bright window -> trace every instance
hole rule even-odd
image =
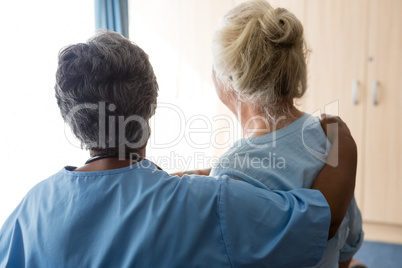
[[[217,96],[211,79],[212,67],[212,57],[211,48],[213,32],[216,28],[221,17],[234,5],[234,1],[225,1],[205,0],[201,1],[161,0],[130,0],[130,38],[146,51],[149,55],[157,77],[160,89],[156,114],[152,120],[152,133],[147,149],[147,157],[167,171],[184,170],[208,168],[210,164],[238,138],[233,134],[238,125],[226,108],[220,102]]]
[[[84,41],[94,33],[94,12],[93,1],[71,0],[22,0],[20,1],[2,1],[0,11],[0,24],[2,28],[0,47],[0,120],[1,124],[0,131],[1,148],[0,153],[0,227],[29,189],[40,181],[59,171],[64,165],[82,165],[89,154],[76,148],[79,144],[73,139],[65,137],[64,124],[59,112],[54,95],[55,72],[57,65],[57,53],[65,45]]]

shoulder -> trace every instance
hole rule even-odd
[[[38,183],[26,194],[18,205],[6,220],[0,230],[0,267],[6,266],[5,262],[11,264],[12,266],[21,267],[25,265],[24,260],[18,254],[21,250],[25,250],[30,241],[27,241],[27,232],[34,223],[34,219],[39,216],[42,206],[49,206],[45,198],[51,195],[52,182],[60,175],[59,172],[52,176]],[[35,240],[32,236],[30,240]]]
[[[303,137],[310,138],[317,138],[320,140],[327,140],[324,130],[323,130],[321,125],[319,119],[311,115],[306,114],[306,115],[302,117],[303,121],[301,127],[301,133]]]

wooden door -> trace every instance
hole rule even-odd
[[[331,114],[338,114],[348,125],[357,143],[360,157],[364,154],[363,138],[365,99],[367,56],[367,28],[368,2],[364,0],[338,0],[334,1],[306,0],[305,21],[304,26],[306,34],[306,38],[311,50],[309,62],[309,72],[308,89],[304,98],[301,103],[302,110],[312,113],[319,111]],[[359,159],[356,190],[356,197],[359,207],[363,207],[362,200],[362,183],[364,163]]]
[[[368,52],[371,60],[368,64],[368,93],[365,98],[367,103],[366,112],[366,129],[365,134],[366,138],[364,163],[365,167],[364,198],[364,211],[365,219],[372,222],[402,225],[402,106],[402,32],[401,28],[402,22],[402,0],[371,0],[370,5],[370,12]]]

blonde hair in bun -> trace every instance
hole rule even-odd
[[[261,108],[265,110],[268,115],[274,116],[287,104],[292,103],[293,99],[302,97],[306,90],[307,84],[307,73],[306,58],[308,53],[303,34],[303,26],[294,14],[283,8],[274,8],[267,2],[263,0],[251,0],[236,6],[225,15],[220,26],[214,35],[213,44],[214,67],[221,81],[230,81],[233,88],[241,98],[252,101]]]

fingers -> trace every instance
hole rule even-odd
[[[320,115],[319,118],[322,125],[328,125],[326,124],[336,123],[345,124],[343,120],[338,116],[330,115],[324,113]]]
[[[349,129],[344,121],[338,116],[331,115],[325,114],[321,114],[319,118],[322,128],[327,136],[328,138],[331,142],[340,135],[347,135],[351,136],[350,130]]]
[[[169,174],[172,176],[176,176],[181,177],[185,174],[187,173],[184,172],[177,172]]]
[[[182,172],[176,172],[169,175],[183,177],[185,175],[194,175],[192,174],[198,175],[209,176],[211,169],[209,168],[210,169],[194,170],[189,170]]]

